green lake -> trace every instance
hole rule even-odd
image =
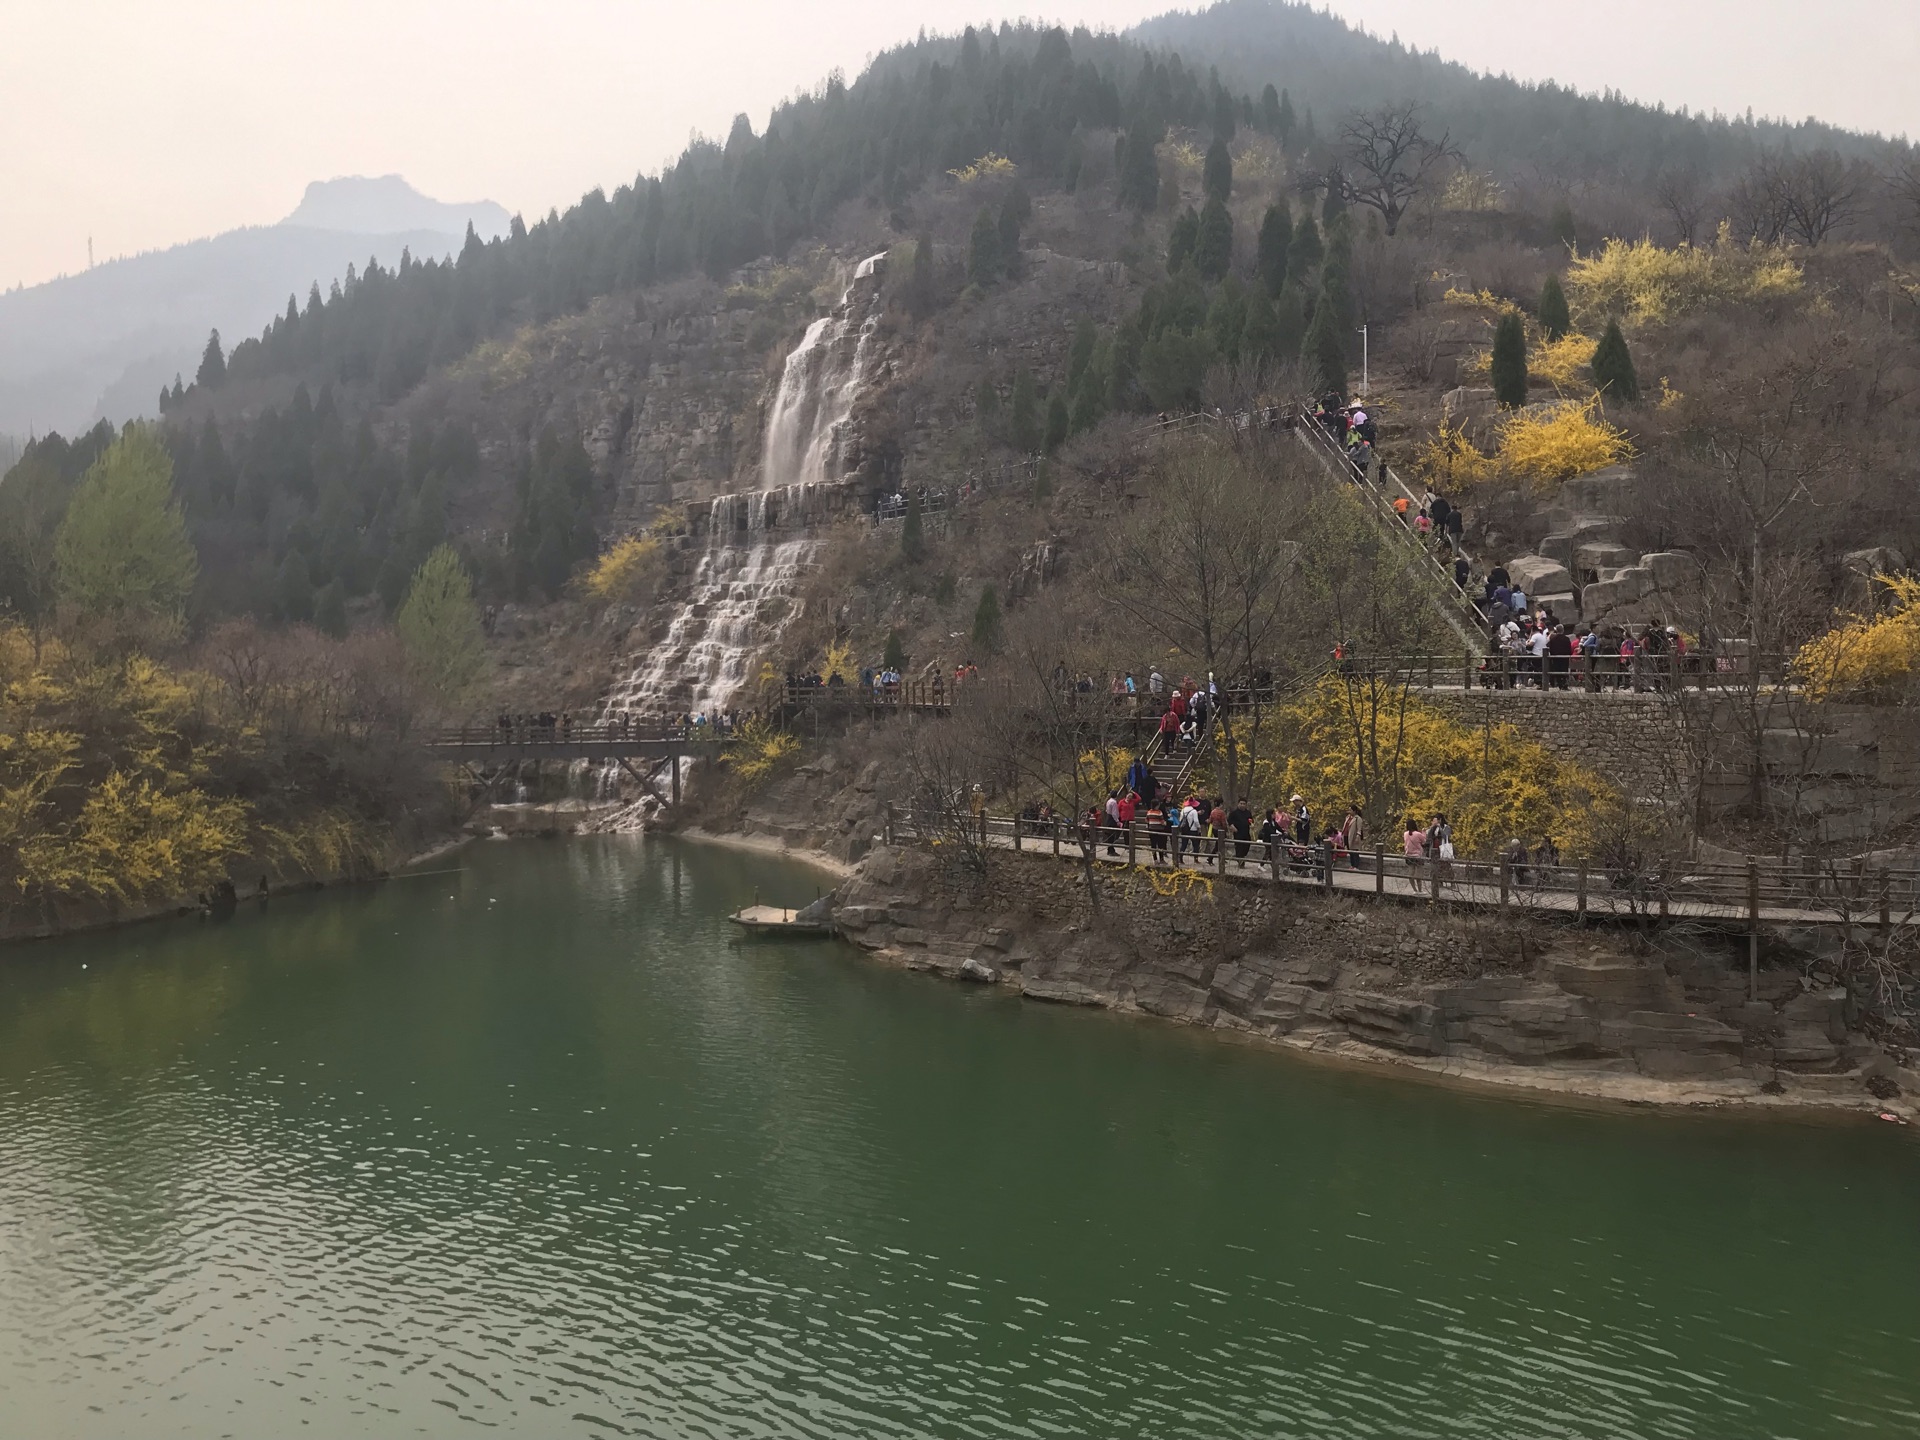
[[[7,951],[0,965],[0,1437],[445,1436],[1722,1437],[1920,1435],[1920,1143],[1892,1125],[1691,1117],[1549,1105],[1340,1069],[1156,1022],[1046,1006],[883,967],[834,942],[739,943],[724,915],[752,899],[803,904],[823,881],[802,867],[656,839],[476,845],[424,877]]]

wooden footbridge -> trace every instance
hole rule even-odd
[[[432,756],[463,766],[477,783],[489,787],[511,768],[525,762],[581,762],[602,766],[613,763],[650,790],[665,769],[672,802],[680,801],[682,760],[714,755],[722,737],[698,727],[666,728],[632,724],[554,724],[474,726],[438,730],[427,737],[423,746]]]

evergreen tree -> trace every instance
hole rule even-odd
[[[1516,407],[1526,404],[1529,387],[1524,323],[1516,311],[1508,311],[1503,315],[1495,334],[1491,359],[1491,379],[1496,401],[1503,406]]]
[[[988,654],[998,651],[1001,638],[1001,611],[995,587],[989,585],[983,589],[974,616],[972,628],[972,641],[976,651]]]
[[[196,375],[196,385],[205,390],[217,389],[226,379],[226,364],[218,329],[211,332]]]
[[[1260,127],[1266,133],[1273,136],[1279,136],[1281,114],[1279,93],[1273,84],[1269,83],[1265,87],[1260,98]]]
[[[1168,327],[1143,344],[1138,363],[1138,381],[1153,409],[1175,413],[1196,407],[1200,400],[1200,390],[1208,369],[1215,359],[1210,335],[1204,330],[1184,331]]]
[[[1295,282],[1304,286],[1309,284],[1309,278],[1320,264],[1324,253],[1320,232],[1310,211],[1302,215],[1294,227],[1288,253],[1288,273]]]
[[[906,300],[908,309],[915,319],[924,320],[933,313],[937,300],[933,250],[933,243],[930,236],[924,233],[915,241],[914,255],[906,289]]]
[[[305,557],[299,549],[291,548],[283,559],[276,577],[279,613],[283,619],[291,623],[305,622],[313,617],[315,598],[310,572]]]
[[[1175,273],[1192,259],[1198,237],[1199,215],[1189,206],[1181,215],[1176,218],[1170,228],[1167,258],[1167,267],[1169,274]]]
[[[1296,122],[1295,114],[1287,91],[1282,90],[1279,101],[1276,131],[1283,153],[1289,149]]]
[[[520,592],[536,587],[551,597],[562,591],[577,564],[597,553],[598,543],[592,512],[594,481],[592,462],[578,436],[563,442],[551,426],[542,432],[532,458],[521,479],[519,515],[508,539]],[[394,556],[401,566],[411,564],[445,536],[444,490],[437,471],[430,471],[422,480],[398,530]],[[382,589],[383,598],[392,603],[391,575]]]
[[[1595,385],[1607,399],[1627,403],[1638,403],[1641,393],[1636,371],[1625,339],[1617,319],[1611,319],[1595,351],[1591,367]]]
[[[470,694],[486,666],[485,640],[468,573],[452,546],[441,545],[429,555],[413,576],[405,599],[396,617],[395,629],[416,675],[435,698],[448,707],[456,706]]]
[[[1233,167],[1230,153],[1225,140],[1215,138],[1206,155],[1203,173],[1203,192],[1209,200],[1217,200],[1224,205],[1231,197],[1233,181]]]
[[[1093,358],[1097,342],[1097,334],[1091,316],[1083,313],[1077,321],[1073,340],[1069,352],[1067,383],[1070,392],[1077,392]]]
[[[992,285],[1001,277],[1002,269],[1001,240],[999,226],[991,209],[983,206],[978,213],[971,234],[968,263],[968,278],[971,284],[983,287]]]
[[[1014,448],[1023,454],[1032,454],[1039,451],[1042,437],[1036,388],[1030,371],[1023,367],[1016,372],[1013,387],[1009,433],[1009,439]]]
[[[1016,184],[1001,208],[998,226],[999,250],[1003,270],[1010,276],[1018,271],[1021,251],[1021,238],[1022,228],[1031,210],[1031,205],[1024,187]]]
[[[1118,198],[1121,204],[1143,214],[1149,213],[1158,205],[1160,181],[1157,151],[1158,135],[1145,121],[1137,120],[1132,128],[1116,141],[1116,168],[1118,175]]]
[[[1247,305],[1239,339],[1240,356],[1245,363],[1259,365],[1271,363],[1282,354],[1279,320],[1273,304],[1264,289],[1256,289]]]
[[[345,599],[345,590],[340,579],[336,577],[321,588],[315,598],[313,619],[316,626],[324,633],[336,639],[345,637],[349,630]]]
[[[1043,458],[1035,468],[1034,497],[1036,504],[1052,496],[1053,491],[1050,466]]]
[[[917,489],[909,498],[907,511],[904,520],[901,541],[901,554],[909,564],[919,564],[925,556],[925,539],[920,496]]]
[[[1265,214],[1258,237],[1257,262],[1260,279],[1269,298],[1278,296],[1287,279],[1290,247],[1292,240],[1292,223],[1288,205],[1282,196]]]
[[[80,480],[55,537],[54,550],[58,597],[83,617],[154,621],[169,629],[181,621],[198,574],[198,560],[172,489],[173,463],[155,428],[134,424],[103,453]]]
[[[1344,178],[1337,169],[1329,174],[1321,212],[1321,221],[1323,228],[1330,229],[1336,220],[1347,214],[1347,207]]]
[[[904,671],[908,663],[908,657],[904,648],[904,639],[900,630],[892,629],[888,633],[883,652],[882,663],[886,668],[896,671]]]
[[[1346,355],[1343,335],[1335,315],[1335,304],[1323,293],[1316,304],[1312,319],[1302,343],[1301,361],[1309,383],[1316,394],[1334,394],[1344,397],[1347,389]]]
[[[1302,291],[1298,286],[1287,286],[1273,302],[1277,336],[1274,352],[1276,359],[1300,354],[1307,327],[1307,320]]]
[[[1229,277],[1221,287],[1208,313],[1207,328],[1215,353],[1230,364],[1240,357],[1241,338],[1247,312],[1244,293],[1236,279]]]
[[[998,393],[990,378],[983,377],[976,388],[975,407],[976,421],[983,436],[990,439],[1000,438],[1002,431],[1002,416]]]
[[[1233,250],[1233,221],[1225,203],[1217,198],[1209,200],[1200,215],[1194,250],[1194,266],[1200,276],[1209,281],[1217,281],[1225,277],[1231,266]]]
[[[1562,245],[1570,250],[1577,245],[1577,229],[1574,216],[1568,203],[1564,199],[1555,205],[1550,218],[1550,228],[1554,236]]]
[[[1044,447],[1046,453],[1050,455],[1066,440],[1071,432],[1071,413],[1064,391],[1057,388],[1052,394],[1047,408]]]
[[[1569,332],[1572,324],[1568,302],[1558,276],[1550,273],[1544,284],[1538,310],[1538,320],[1542,331],[1548,340],[1559,340]]]

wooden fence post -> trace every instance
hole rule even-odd
[[[1013,847],[1017,853],[1023,849],[1022,838],[1022,817],[1016,810],[1012,822]]]
[[[1052,822],[1052,850],[1054,858],[1058,858],[1061,850],[1061,823],[1057,815]]]
[[[1137,867],[1137,820],[1129,820],[1127,826],[1127,866],[1130,870]]]
[[[1330,894],[1334,888],[1334,847],[1332,841],[1328,839],[1321,842],[1322,880],[1324,889]]]
[[[1500,896],[1500,908],[1504,912],[1508,909],[1511,877],[1511,861],[1503,855],[1501,863],[1499,884]]]
[[[1374,859],[1375,867],[1376,894],[1384,894],[1386,869],[1384,844],[1376,843]]]
[[[1758,863],[1750,860],[1748,867],[1748,902],[1750,926],[1748,954],[1749,966],[1749,1001],[1753,1001],[1757,994],[1757,963],[1760,921],[1760,873]]]
[[[1576,914],[1578,921],[1585,922],[1587,912],[1588,866],[1586,861],[1582,860],[1577,873]]]
[[[1281,878],[1280,857],[1280,843],[1277,838],[1270,838],[1266,844],[1270,874],[1272,883],[1278,884]]]
[[[1224,878],[1226,871],[1226,861],[1228,845],[1227,832],[1222,832],[1216,840],[1217,849],[1216,854],[1216,872],[1220,877]]]

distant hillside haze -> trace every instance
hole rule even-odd
[[[485,200],[462,204],[439,202],[422,195],[397,174],[378,177],[347,177],[309,183],[301,203],[281,224],[374,236],[424,231],[462,236],[470,222],[483,241],[507,234],[511,218],[502,205]]]
[[[364,269],[371,257],[392,268],[406,250],[419,260],[456,254],[470,221],[482,239],[506,233],[511,217],[494,201],[448,204],[423,196],[398,176],[340,178],[310,185],[300,206],[278,225],[251,227],[98,266],[82,273],[0,295],[0,434],[77,433],[102,417],[116,422],[156,413],[158,390],[178,373],[191,379],[209,331],[218,328],[230,347],[285,312],[290,295],[304,308],[315,283],[324,295],[351,265]]]

